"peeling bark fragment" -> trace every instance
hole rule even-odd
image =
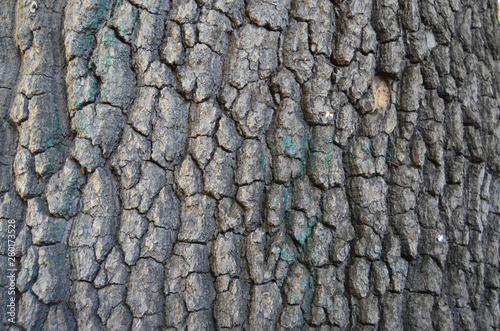
[[[441,285],[442,273],[436,264],[431,258],[427,257],[422,259],[418,261],[416,266],[409,271],[408,283],[408,287],[410,291],[414,292],[418,292],[433,293],[439,295],[441,291]]]
[[[401,294],[389,293],[381,302],[381,308],[382,312],[381,321],[381,325],[383,328],[395,330],[403,330],[403,321],[402,317],[403,311],[403,297]]]
[[[219,146],[231,152],[237,151],[235,150],[240,147],[242,140],[243,140],[237,131],[234,122],[228,117],[223,115],[220,119],[219,124],[219,129],[217,130],[216,137]]]
[[[212,257],[212,269],[216,275],[224,275],[228,274],[232,276],[238,275],[240,272],[237,262],[236,256],[238,256],[238,252],[236,246],[237,243],[233,233],[218,236],[214,243]]]
[[[275,3],[273,2],[268,3],[256,0],[250,0],[247,4],[247,13],[251,21],[255,22],[259,26],[265,26],[270,28],[274,30],[279,30],[285,27],[287,23],[288,19],[288,12],[290,8],[290,0],[280,1]]]
[[[120,249],[115,246],[108,256],[105,262],[101,266],[101,268],[94,282],[95,286],[99,288],[109,284],[114,285],[125,285],[128,279],[129,274],[130,270],[124,263],[124,258],[122,253]]]
[[[19,124],[20,123],[28,119],[28,108],[29,100],[22,94],[17,94],[14,99],[14,101],[10,111],[10,117],[12,121]]]

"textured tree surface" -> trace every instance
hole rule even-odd
[[[0,5],[0,330],[92,330],[500,330],[499,273],[500,209],[500,35],[495,0],[83,0],[1,0]],[[8,322],[9,287],[8,251],[16,255],[16,323]],[[8,229],[14,221],[16,228],[15,246],[9,244]]]

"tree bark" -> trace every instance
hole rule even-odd
[[[500,328],[499,288],[500,190],[500,34],[495,0],[52,0],[5,0],[0,3],[0,275],[1,329],[9,330],[495,330]]]

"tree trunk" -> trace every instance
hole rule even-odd
[[[500,33],[495,0],[44,0],[5,0],[0,3],[0,225],[1,330],[492,330],[500,328],[499,288],[500,190]]]

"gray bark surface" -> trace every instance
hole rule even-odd
[[[500,33],[495,0],[38,0],[2,0],[0,10],[0,330],[104,330],[500,330],[500,246]],[[9,251],[15,255],[16,323],[8,322],[9,280]],[[8,230],[14,219],[16,227],[15,245],[9,243]]]

